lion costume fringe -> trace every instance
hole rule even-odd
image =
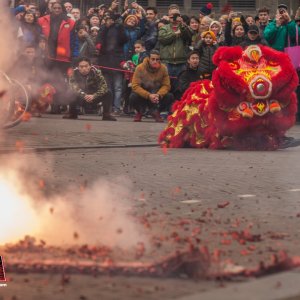
[[[203,80],[192,83],[183,95],[182,99],[173,104],[173,114],[168,117],[168,124],[165,130],[160,134],[159,141],[162,147],[168,147],[172,148],[187,147],[218,149],[263,150],[274,150],[278,148],[287,130],[294,125],[297,108],[297,101],[295,90],[298,84],[298,77],[287,55],[264,46],[248,46],[244,51],[241,47],[219,47],[212,60],[217,67],[213,75],[212,81]]]

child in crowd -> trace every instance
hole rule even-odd
[[[97,38],[100,28],[96,26],[92,26],[94,27],[91,27],[90,32],[90,37],[92,40],[95,46],[96,44]],[[95,51],[93,56],[92,54],[91,61],[93,65],[97,65],[98,63],[99,50],[95,47]]]
[[[145,47],[145,43],[141,40],[137,40],[134,45],[135,54],[132,57],[132,61],[134,64],[136,66],[141,63],[142,63],[145,57],[147,57],[147,53]]]
[[[95,45],[96,43],[97,38],[100,28],[98,26],[94,26],[90,28],[90,36],[94,43]]]
[[[124,62],[121,63],[121,67],[124,69],[130,71],[124,75],[125,81],[125,86],[123,90],[124,106],[124,113],[128,113],[130,112],[129,103],[129,98],[131,91],[131,83],[134,70],[137,65],[141,64],[147,55],[144,42],[140,40],[138,40],[134,43],[134,47],[135,55],[134,53],[131,59],[131,60]]]
[[[218,47],[218,45],[215,34],[211,31],[204,31],[201,35],[202,40],[197,44],[195,48],[199,53],[200,59],[201,59],[201,63],[199,67],[199,69],[203,75],[204,78],[211,79],[213,70],[217,67],[212,63],[212,58],[214,54]]]

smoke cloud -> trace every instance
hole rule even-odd
[[[45,184],[37,175],[43,162],[31,155],[30,160],[30,166],[24,154],[19,154],[6,157],[5,162],[1,161],[0,182],[0,188],[1,198],[0,202],[4,217],[1,222],[5,230],[0,236],[0,243],[14,242],[26,235],[30,235],[43,240],[48,244],[59,245],[83,244],[102,245],[126,249],[134,246],[141,242],[147,244],[147,240],[130,214],[132,207],[134,195],[131,185],[126,179],[120,178],[113,183],[100,179],[82,186],[66,186],[64,191],[57,191],[57,195],[50,195],[45,188]]]

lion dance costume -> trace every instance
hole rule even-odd
[[[298,77],[287,55],[264,46],[253,45],[248,47],[244,50],[240,47],[220,47],[216,52],[213,58],[213,63],[218,66],[213,75],[212,81],[203,80],[192,83],[183,95],[182,99],[173,104],[173,114],[169,116],[167,128],[160,134],[159,141],[162,146],[171,148],[188,147],[219,149],[264,150],[274,150],[279,147],[287,130],[294,125],[297,106],[295,90],[298,84]]]

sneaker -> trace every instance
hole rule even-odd
[[[118,109],[114,109],[111,115],[116,116],[120,116],[121,111]]]
[[[78,119],[78,115],[75,115],[73,114],[68,113],[62,116],[64,117],[61,118],[66,119]]]
[[[117,119],[113,116],[109,114],[105,115],[105,113],[102,118],[103,121],[117,121]]]
[[[134,122],[141,122],[142,120],[142,113],[136,113],[136,114],[134,118]]]

